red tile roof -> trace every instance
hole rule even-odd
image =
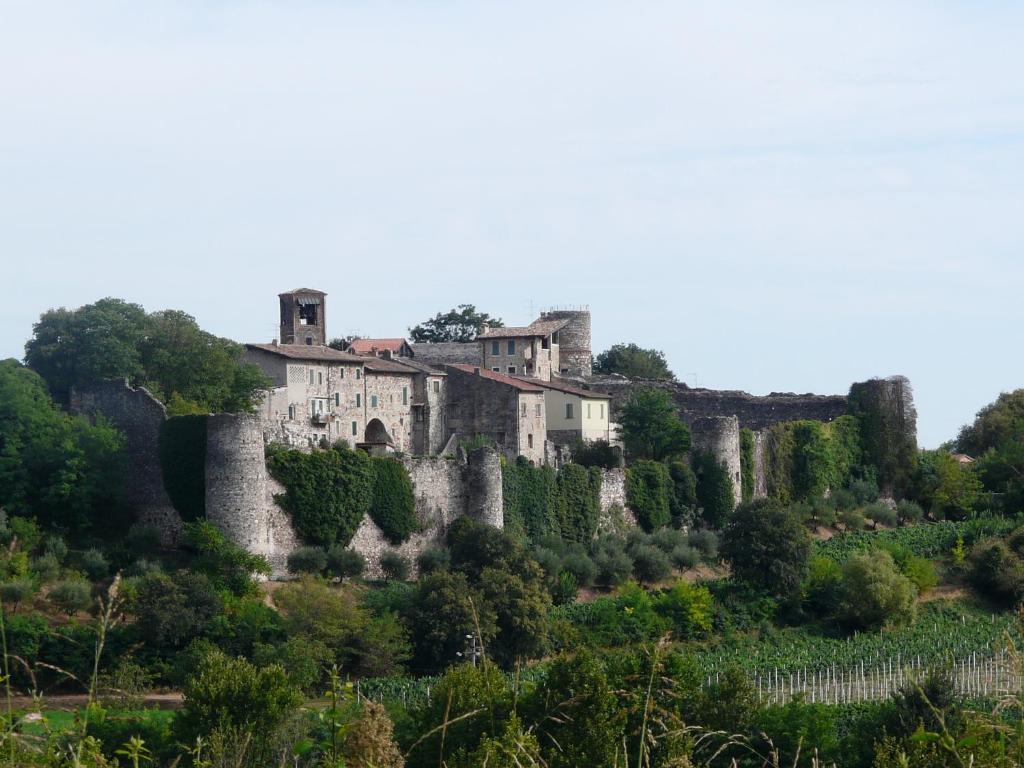
[[[455,364],[448,367],[453,368],[469,374],[475,374],[487,379],[511,386],[521,391],[530,392],[543,393],[544,390],[539,386],[527,382],[521,379],[491,371],[487,369],[469,365],[461,364]]]
[[[384,358],[372,357],[359,357],[364,363],[364,369],[371,372],[383,372],[413,375],[419,372],[412,367],[403,364],[398,359],[390,360]]]
[[[405,338],[380,338],[376,339],[360,338],[352,341],[349,346],[349,351],[355,354],[369,354],[379,351],[389,350],[394,353],[400,352],[403,346],[407,344]]]

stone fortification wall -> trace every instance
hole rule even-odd
[[[160,459],[159,445],[161,428],[167,417],[165,406],[144,388],[133,388],[123,379],[101,381],[74,388],[71,394],[71,411],[92,418],[101,415],[125,435],[129,469],[124,490],[124,500],[138,520],[159,530],[165,544],[174,544],[183,524],[164,487]]]
[[[754,479],[754,486],[753,495],[754,499],[765,498],[768,494],[766,472],[766,465],[765,454],[767,445],[765,435],[763,431],[754,432],[754,448],[753,453],[754,465],[753,469]]]
[[[568,324],[558,333],[559,341],[559,371],[565,375],[576,377],[589,377],[592,373],[591,312],[585,309],[577,310],[550,310],[541,313],[541,320],[569,320]]]
[[[416,361],[439,368],[454,364],[482,365],[482,359],[481,346],[479,342],[443,342],[439,343],[412,343],[413,356]]]
[[[715,390],[691,388],[682,383],[639,380],[630,380],[620,376],[603,376],[590,379],[592,389],[611,395],[613,412],[618,412],[634,388],[653,387],[668,391],[679,408],[681,417],[689,423],[698,418],[717,416],[738,416],[740,427],[758,431],[779,422],[808,419],[827,422],[845,414],[847,409],[847,397],[842,395],[829,395],[774,393],[764,396],[756,396],[740,391]]]
[[[733,486],[734,498],[737,504],[742,499],[740,433],[739,419],[735,416],[714,416],[693,419],[691,423],[692,443],[694,450],[710,453],[726,466]]]
[[[207,423],[206,500],[207,518],[219,527],[229,540],[251,552],[265,556],[276,574],[285,571],[287,554],[300,545],[285,514],[273,501],[273,495],[283,490],[269,475],[265,464],[262,425],[258,417],[245,415],[220,414],[209,416]]]

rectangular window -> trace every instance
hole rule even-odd
[[[510,339],[507,343],[507,354],[510,356],[514,355],[516,351],[516,343],[514,339]]]
[[[528,447],[532,449],[533,447],[533,434],[528,434]]]
[[[516,366],[508,366],[508,373],[511,375],[515,375],[517,371]]]
[[[358,434],[358,426],[356,421],[351,422],[352,435],[355,436]]]
[[[334,403],[335,407],[340,406],[340,393],[335,393],[334,398]]]
[[[542,409],[543,407],[541,403],[537,403],[535,406],[535,415],[537,416],[541,416],[542,414]]]
[[[491,355],[500,355],[500,341],[494,340],[491,345]]]
[[[315,381],[315,371],[311,368],[309,371],[309,385],[313,385]]]
[[[435,393],[439,393],[440,389],[440,383],[437,379],[432,382],[433,388],[433,392]]]
[[[600,404],[599,411],[600,418],[603,419],[605,415],[604,410],[604,404]]]
[[[403,405],[408,405],[408,387],[403,387]]]
[[[566,419],[573,419],[573,403],[566,403]]]
[[[318,372],[317,375],[317,383],[321,385],[322,385],[323,381],[323,376],[322,372]]]
[[[345,377],[345,368],[340,366],[339,371],[339,378],[344,379]]]
[[[372,395],[371,398],[371,407],[373,408],[377,408],[378,406],[378,396],[376,395]]]
[[[587,402],[586,410],[587,414],[587,418],[590,419],[591,417],[591,404]]]
[[[361,379],[362,375],[362,369],[360,368],[356,368],[356,380]]]
[[[527,414],[527,405],[525,402],[521,404],[521,416],[525,417]]]
[[[361,394],[357,392],[356,397],[356,407],[361,407]]]
[[[499,373],[500,373],[500,367],[492,367],[492,372]]]
[[[288,405],[288,420],[295,420],[295,405]]]

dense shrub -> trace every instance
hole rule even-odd
[[[445,548],[440,546],[431,546],[423,550],[416,558],[417,567],[420,575],[424,575],[446,569],[450,566],[451,559],[449,551]]]
[[[632,576],[634,563],[632,557],[622,548],[603,547],[595,551],[594,562],[597,569],[597,583],[607,588],[618,586],[626,582]]]
[[[419,530],[419,524],[416,515],[412,484],[404,465],[398,460],[390,457],[374,458],[372,462],[374,476],[372,500],[369,510],[370,517],[378,526],[391,544],[397,545],[407,541],[411,534]]]
[[[68,547],[63,537],[55,534],[51,534],[45,538],[43,545],[43,550],[45,554],[51,555],[60,563],[62,564],[68,553]]]
[[[839,520],[846,531],[858,531],[863,530],[866,526],[866,519],[859,509],[849,509],[842,512],[839,516]]]
[[[688,536],[688,544],[699,551],[703,560],[707,562],[715,562],[718,558],[718,552],[719,542],[718,537],[713,531],[706,529],[696,529],[691,531]]]
[[[896,510],[887,504],[881,502],[877,502],[869,505],[865,508],[863,513],[866,518],[872,521],[873,526],[882,525],[889,527],[895,526],[898,521],[898,514]]]
[[[917,590],[913,583],[898,571],[891,555],[881,549],[865,554],[852,556],[842,567],[842,586],[837,612],[840,619],[849,627],[866,630],[875,630],[887,625],[896,625],[909,622],[915,616],[915,601]]]
[[[294,574],[299,574],[303,573],[316,574],[323,572],[327,565],[327,554],[322,547],[307,546],[298,548],[287,556],[287,566],[289,571]]]
[[[591,540],[596,534],[600,508],[601,472],[596,468],[589,469],[577,464],[567,464],[556,472],[548,466],[536,467],[520,456],[515,462],[503,466],[503,491],[506,530],[513,534],[523,534],[534,540],[553,534],[568,540],[584,542]]]
[[[186,523],[183,529],[181,548],[193,554],[192,570],[199,574],[204,574],[217,589],[228,590],[238,597],[256,592],[253,574],[269,575],[271,569],[265,558],[251,553],[227,539],[213,523],[204,520]]]
[[[48,599],[64,613],[71,615],[90,607],[93,602],[90,585],[86,581],[76,580],[60,581],[52,587],[48,594]]]
[[[340,578],[356,578],[362,576],[366,566],[365,557],[358,551],[335,544],[327,551],[327,562],[326,566],[329,573]]]
[[[676,636],[682,639],[689,639],[710,632],[713,623],[712,596],[706,587],[689,583],[685,581],[679,581],[673,587],[658,595],[654,603],[655,611],[670,621]]]
[[[584,553],[578,552],[573,552],[566,555],[561,562],[561,571],[571,573],[579,587],[588,587],[592,585],[597,577],[598,569],[593,560]]]
[[[594,467],[606,469],[613,469],[622,465],[622,457],[620,449],[611,445],[607,440],[584,441],[580,440],[573,445],[571,453],[573,462],[585,467]]]
[[[911,524],[919,522],[923,517],[923,510],[921,506],[915,502],[907,500],[902,500],[897,504],[896,511],[898,520],[901,525]]]
[[[969,557],[969,576],[972,583],[983,595],[997,602],[1012,604],[1024,598],[1024,563],[1018,555],[1009,548],[1005,542],[994,538],[979,541],[971,550]]]
[[[52,553],[46,553],[35,558],[31,562],[31,570],[42,583],[47,583],[56,579],[60,574],[60,562]]]
[[[722,555],[729,561],[734,577],[749,584],[765,589],[777,595],[792,595],[798,588],[805,575],[811,547],[810,537],[804,525],[789,509],[770,499],[763,499],[739,506],[722,535]]]
[[[109,572],[109,564],[106,558],[100,550],[92,548],[85,551],[81,557],[81,565],[88,577],[94,581],[97,581],[105,577]]]
[[[685,570],[693,568],[701,562],[701,555],[699,551],[688,545],[684,544],[676,547],[669,553],[668,552],[672,566],[679,570]]]
[[[395,551],[387,551],[380,556],[380,567],[386,579],[396,581],[404,581],[408,579],[411,568],[409,560],[406,557]]]
[[[596,534],[600,508],[601,474],[599,469],[594,468],[588,469],[576,464],[568,464],[560,469],[556,477],[556,512],[558,520],[558,529],[563,539],[580,542],[587,542],[593,539]]]
[[[267,447],[267,466],[272,476],[285,487],[285,493],[276,497],[277,502],[287,511],[300,537],[308,543],[328,547],[335,543],[347,546],[363,518],[373,504],[375,480],[374,464],[370,457],[362,451],[348,449],[342,442],[326,450],[315,450],[309,453],[272,446]]]
[[[0,583],[0,600],[4,605],[16,607],[30,600],[35,593],[35,584],[32,579],[26,578],[22,578]]]
[[[641,583],[654,583],[667,578],[671,571],[671,565],[667,555],[663,551],[652,545],[644,544],[633,548],[631,552],[633,560],[633,570],[636,577]]]
[[[641,527],[646,531],[650,532],[666,525],[670,520],[669,498],[671,482],[668,470],[665,465],[655,461],[641,460],[628,467],[626,479],[626,494],[627,504],[633,511]]]
[[[672,461],[668,466],[671,483],[669,502],[673,524],[679,527],[692,525],[698,504],[697,493],[697,480],[696,475],[688,462],[684,460]]]
[[[812,613],[821,616],[825,616],[834,612],[839,602],[842,586],[842,571],[840,565],[832,558],[822,555],[814,555],[809,561],[808,572],[801,589],[802,595],[805,603]]]

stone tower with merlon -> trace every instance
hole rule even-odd
[[[560,364],[558,373],[574,377],[589,377],[592,373],[591,324],[591,314],[588,308],[583,307],[576,309],[553,309],[541,313],[541,320],[569,320],[568,324],[561,329],[558,334]]]
[[[300,344],[316,346],[326,346],[326,293],[317,290],[303,288],[279,294],[280,306],[280,343],[285,344]]]

